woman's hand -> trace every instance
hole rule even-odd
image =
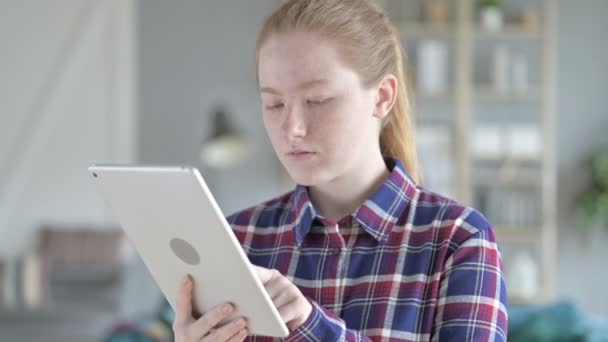
[[[235,309],[233,305],[229,303],[222,304],[211,309],[199,318],[195,320],[192,314],[192,294],[193,284],[192,280],[189,276],[185,276],[178,291],[176,303],[177,307],[173,324],[173,330],[176,342],[210,341],[220,341],[239,342],[244,340],[248,336],[247,323],[244,318],[240,318],[233,321],[222,326],[217,325],[224,319],[231,316]]]
[[[312,305],[296,286],[278,271],[274,269],[268,269],[254,265],[258,275],[266,290],[272,299],[274,304],[290,331],[294,330],[301,326],[307,319],[310,315],[312,311]]]

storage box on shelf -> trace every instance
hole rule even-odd
[[[38,230],[35,246],[15,260],[12,275],[9,279],[11,287],[14,291],[10,293],[12,305],[0,307],[0,311],[5,315],[26,314],[40,315],[45,313],[54,315],[71,314],[88,310],[112,312],[117,310],[122,272],[122,260],[121,253],[123,234],[120,229],[103,227],[81,227],[54,225],[45,225]]]

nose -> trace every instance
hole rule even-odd
[[[287,110],[281,126],[282,130],[286,137],[290,140],[297,138],[304,137],[306,134],[306,122],[303,111],[296,106],[293,106]]]

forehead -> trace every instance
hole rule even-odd
[[[272,33],[261,47],[259,53],[258,75],[261,87],[268,87],[295,88],[302,83],[317,79],[327,79],[331,83],[353,81],[357,79],[356,75],[340,61],[337,48],[332,43],[318,34],[305,32]]]

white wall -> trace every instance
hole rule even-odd
[[[133,47],[134,11],[132,1],[90,1],[65,0],[51,1],[13,0],[0,2],[0,90],[0,193],[0,256],[8,257],[17,255],[30,245],[36,229],[41,223],[53,222],[71,225],[105,223],[107,215],[103,202],[94,189],[86,168],[93,162],[117,162],[133,160],[135,112],[133,97]]]
[[[282,191],[278,183],[280,166],[265,132],[261,118],[261,108],[255,75],[255,41],[263,20],[279,2],[279,0],[258,0],[252,1],[232,0],[184,1],[147,0],[139,2],[139,85],[140,131],[138,143],[138,152],[142,162],[154,164],[189,164],[199,167],[223,211],[227,214],[278,194]],[[234,169],[217,171],[209,168],[199,160],[199,151],[202,140],[210,133],[210,112],[217,103],[229,105],[232,122],[252,140],[253,150],[247,160]]]

